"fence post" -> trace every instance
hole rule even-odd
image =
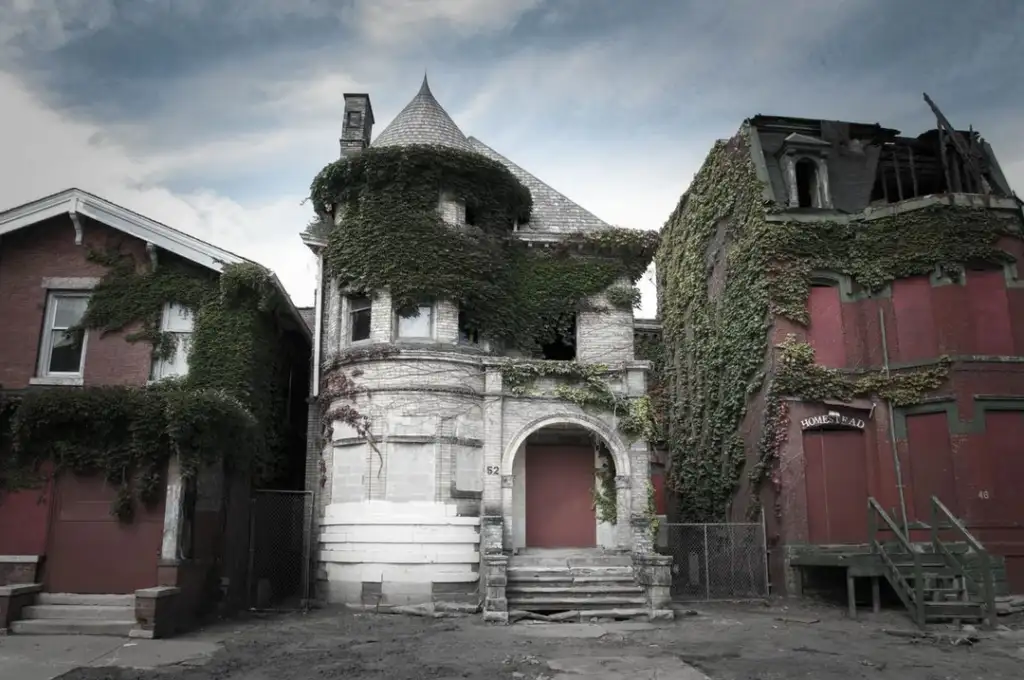
[[[705,568],[706,600],[711,600],[710,591],[710,580],[709,557],[708,526],[706,522],[703,526],[704,530],[704,546]]]
[[[763,571],[765,590],[765,595],[770,597],[771,593],[771,584],[769,564],[769,552],[767,540],[766,521],[764,509],[762,505],[761,512],[761,521],[760,525],[761,535],[761,540],[760,545],[763,557]]]

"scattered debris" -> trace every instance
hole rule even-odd
[[[815,624],[820,622],[819,618],[798,617],[790,616],[784,617],[777,617],[774,619],[781,622],[807,624]]]

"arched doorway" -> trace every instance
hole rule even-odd
[[[628,454],[617,438],[604,431],[603,424],[591,423],[581,418],[563,419],[551,418],[528,427],[507,448],[503,468],[511,483],[503,503],[511,535],[506,547],[513,550],[534,549],[558,549],[621,548],[628,531],[629,475]],[[627,518],[620,523],[619,516]]]

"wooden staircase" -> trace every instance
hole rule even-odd
[[[930,530],[932,540],[927,543],[912,543],[907,535],[882,508],[874,498],[868,498],[870,552],[880,560],[883,574],[910,613],[916,624],[923,629],[931,622],[948,621],[958,624],[965,622],[983,622],[986,628],[995,628],[996,615],[992,560],[985,548],[934,495],[931,499],[932,523],[913,528]]]

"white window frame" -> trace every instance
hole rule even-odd
[[[84,367],[88,344],[88,331],[84,330],[83,335],[79,369],[73,372],[67,372],[51,371],[49,367],[53,348],[53,332],[60,330],[67,330],[54,327],[58,299],[65,298],[83,298],[87,300],[91,297],[89,292],[57,290],[47,290],[43,333],[39,354],[37,372],[39,380],[34,382],[50,381],[59,382],[68,381],[80,384],[84,374]]]
[[[357,345],[371,342],[373,337],[373,299],[371,295],[355,294],[349,294],[344,296],[345,311],[343,330],[346,345]],[[370,332],[366,338],[362,338],[357,340],[353,338],[354,325],[353,318],[356,311],[353,307],[353,300],[357,298],[364,298],[368,301],[365,309],[369,312],[370,318]],[[363,311],[361,307],[359,311]]]
[[[186,306],[173,303],[165,303],[161,316],[161,333],[167,333],[175,336],[175,357],[184,347],[185,355],[184,362],[185,368],[183,373],[169,373],[168,369],[173,365],[172,361],[156,357],[153,358],[151,373],[151,381],[157,381],[169,378],[182,378],[188,375],[189,369],[189,355],[191,351],[191,343],[194,330],[195,312]],[[187,313],[181,318],[187,319],[188,331],[176,329],[172,322],[174,313],[180,315],[183,311]]]
[[[436,323],[437,307],[435,303],[431,301],[425,301],[418,304],[417,307],[421,313],[425,310],[429,310],[430,317],[429,324],[429,329],[427,335],[407,336],[401,334],[401,323],[402,317],[398,310],[394,310],[395,328],[395,337],[397,340],[410,341],[431,341],[435,338],[436,332]]]

